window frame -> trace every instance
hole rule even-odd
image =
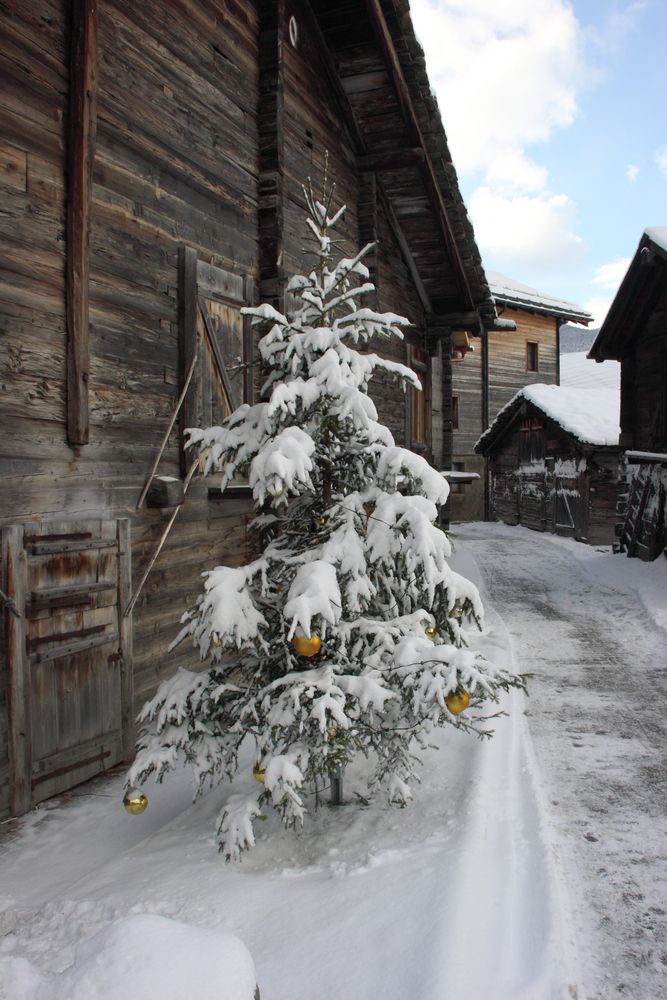
[[[531,341],[526,341],[525,362],[527,372],[535,373],[539,372],[539,342]],[[531,355],[534,354],[534,368],[531,364]]]

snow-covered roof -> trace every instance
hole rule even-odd
[[[581,307],[569,301],[558,299],[508,277],[499,272],[486,270],[486,275],[492,295],[495,301],[504,303],[511,306],[558,317],[576,322],[587,323],[594,318]]]
[[[586,351],[560,354],[560,378],[561,386],[567,387],[591,389],[608,389],[620,394],[620,362],[612,360],[599,364],[588,358]]]
[[[667,262],[667,226],[650,226],[645,229],[632,259],[607,313],[606,317],[589,352],[589,357],[597,362],[612,359],[620,360],[631,350],[631,346],[636,339],[643,336],[652,315],[661,308],[660,303],[665,281]]]
[[[618,391],[607,389],[578,388],[538,383],[523,387],[499,412],[491,425],[475,444],[475,451],[484,453],[490,444],[507,426],[525,401],[530,403],[544,415],[583,444],[598,446],[614,446],[618,444],[620,431],[619,420],[620,399]]]
[[[649,239],[664,250],[667,251],[667,226],[659,226],[657,227],[647,227],[644,232]]]

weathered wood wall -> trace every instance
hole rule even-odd
[[[77,449],[67,445],[65,423],[66,349],[65,306],[66,109],[69,84],[67,5],[41,0],[29,5],[14,3],[2,9],[0,38],[6,69],[0,89],[0,119],[12,160],[22,162],[22,171],[2,175],[0,266],[6,274],[0,290],[2,384],[0,389],[1,453],[4,486],[0,500],[0,525],[36,520],[132,517],[132,571],[136,585],[152,553],[167,515],[161,511],[134,509],[178,393],[177,252],[183,242],[195,247],[201,257],[241,275],[257,279],[257,16],[254,5],[194,4],[165,16],[163,3],[103,3],[98,8],[98,111],[90,240],[90,443]],[[194,485],[135,611],[134,690],[137,705],[175,663],[195,663],[192,651],[165,652],[183,611],[197,596],[203,567],[242,557],[246,513],[237,502],[209,501],[204,483]],[[159,469],[162,474],[179,475],[178,435],[174,433]],[[7,811],[7,739],[0,738],[0,813]],[[1,684],[0,727],[6,726],[6,690]]]
[[[493,422],[499,410],[525,385],[535,383],[555,384],[558,380],[558,357],[557,320],[553,317],[543,316],[523,310],[507,308],[502,313],[501,319],[515,320],[517,328],[515,332],[489,332],[489,422]],[[538,371],[528,371],[526,365],[526,346],[527,342],[538,343]]]
[[[70,7],[61,0],[9,1],[0,11],[0,49],[6,68],[0,87],[0,125],[7,140],[0,143],[0,265],[5,279],[0,287],[0,459],[4,484],[0,497],[0,526],[130,518],[133,585],[140,581],[171,511],[135,507],[179,393],[179,247],[190,246],[200,258],[278,296],[285,276],[304,267],[304,207],[301,185],[309,174],[321,178],[325,147],[340,199],[349,206],[342,234],[352,252],[372,228],[380,240],[373,267],[380,287],[378,306],[407,315],[415,326],[408,343],[424,348],[423,308],[381,202],[368,201],[368,185],[360,180],[338,97],[322,64],[317,32],[308,32],[308,12],[296,1],[287,12],[285,3],[173,0],[131,4],[125,0],[105,0],[97,6],[97,106],[89,253],[89,443],[72,448],[66,433],[66,209],[68,196],[66,114],[70,83]],[[195,480],[134,611],[133,678],[135,709],[176,663],[193,666],[199,661],[189,647],[166,653],[181,617],[200,591],[200,571],[219,563],[244,560],[248,510],[244,500],[209,497],[208,483]],[[400,443],[406,442],[406,398],[396,383],[381,382],[375,393],[380,413]],[[0,816],[8,810],[7,699],[5,670],[0,681]],[[160,464],[159,474],[181,476],[178,426],[174,429]],[[297,48],[287,41],[285,16],[295,13],[300,29]],[[407,362],[408,342],[391,347],[391,357]]]

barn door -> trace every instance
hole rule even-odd
[[[4,585],[18,613],[6,613],[6,653],[8,672],[9,728],[12,810],[14,815],[105,770],[129,756],[132,743],[131,619],[122,615],[131,590],[129,519],[21,525],[3,529]]]

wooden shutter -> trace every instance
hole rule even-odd
[[[245,367],[252,357],[252,336],[249,322],[241,313],[242,306],[255,302],[254,284],[249,278],[237,275],[198,259],[194,249],[181,246],[179,266],[179,323],[181,386],[185,382],[194,354],[198,352],[195,372],[184,401],[181,422],[181,440],[184,445],[183,432],[190,427],[208,427],[219,423],[243,402],[251,402],[252,384],[251,370]],[[187,469],[187,459],[182,450],[182,469]]]

